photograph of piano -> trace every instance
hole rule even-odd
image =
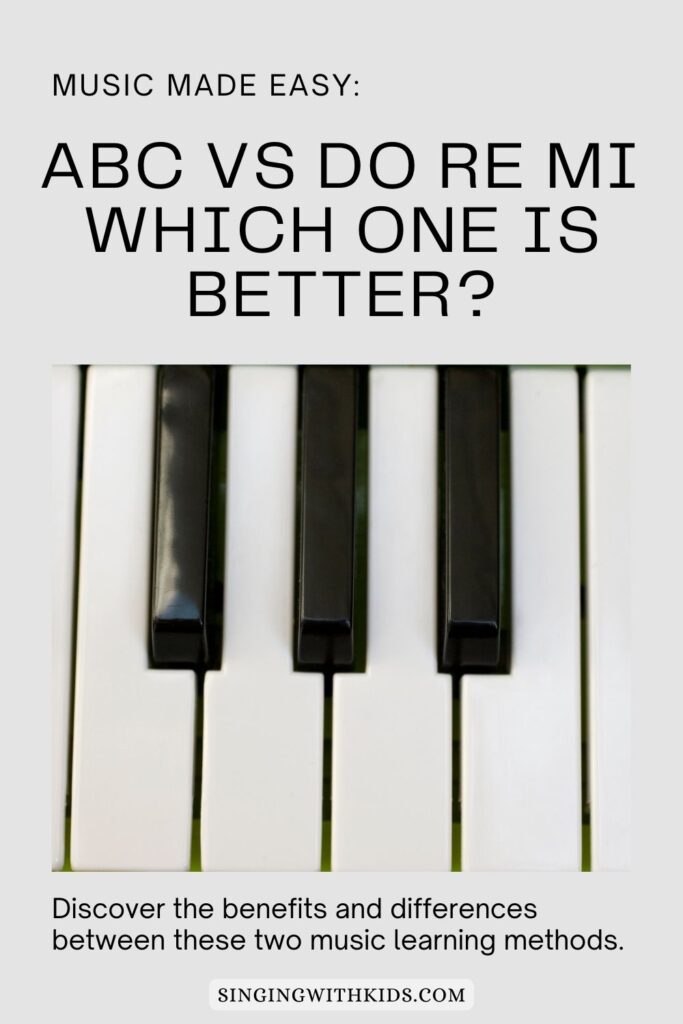
[[[245,871],[540,871],[625,870],[630,863],[630,372],[627,367],[63,366],[52,367],[52,870]]]

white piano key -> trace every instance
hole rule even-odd
[[[587,563],[589,759],[589,787],[591,818],[591,857],[593,870],[624,870],[630,867],[631,787],[630,571],[629,541],[630,505],[630,373],[626,370],[589,370],[585,383],[585,432],[587,511],[586,557]]]
[[[574,369],[513,369],[510,375],[512,530],[512,658],[510,676],[466,676],[461,683],[462,721],[462,870],[579,870],[581,865],[581,776],[580,547],[578,381]]]
[[[202,868],[209,870],[318,870],[320,866],[322,825],[323,679],[319,674],[295,673],[292,668],[297,408],[297,370],[291,367],[237,367],[230,370],[228,412],[228,468],[223,663],[220,671],[208,672],[205,680],[201,828]]]
[[[52,370],[52,412],[51,435],[52,481],[52,780],[52,868],[59,871],[64,865],[65,819],[70,727],[73,619],[76,539],[77,489],[80,402],[80,372],[77,366],[55,366]]]
[[[332,866],[334,870],[449,870],[451,857],[451,677],[436,673],[437,371],[427,368],[394,368],[370,370],[368,582],[368,641],[366,674],[335,675],[333,706],[332,827]]]
[[[155,370],[147,367],[95,367],[88,370],[85,418],[73,762],[71,858],[74,869],[180,870],[189,868],[192,814],[195,679],[193,672],[148,669],[148,645],[155,410]]]

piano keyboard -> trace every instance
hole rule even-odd
[[[52,453],[53,497],[53,672],[52,863],[53,870],[611,870],[628,868],[630,859],[629,372],[624,368],[354,367],[58,367],[53,368]]]

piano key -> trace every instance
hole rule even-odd
[[[510,676],[464,675],[461,692],[462,764],[462,870],[579,870],[581,865],[581,699],[578,381],[576,371],[567,369],[514,369],[510,373],[512,506],[512,658]]]
[[[334,870],[449,870],[451,855],[451,678],[436,671],[436,554],[438,377],[434,368],[383,368],[370,370],[368,574],[369,578],[367,672],[334,676],[332,770],[332,866]]]
[[[208,660],[207,619],[207,586],[214,390],[212,370],[199,366],[161,366],[158,372],[156,421],[156,470],[151,638],[152,659],[156,666],[179,665],[202,667]]]
[[[443,497],[440,572],[440,654],[442,670],[452,672],[494,669],[499,661],[501,626],[500,477],[501,382],[500,371],[494,368],[452,367],[442,370],[443,460]]]
[[[57,366],[52,369],[52,547],[52,868],[59,871],[64,865],[65,829],[71,705],[72,647],[76,549],[80,404],[80,372],[77,366]]]
[[[588,767],[591,829],[592,870],[624,870],[630,867],[631,786],[630,607],[629,540],[630,499],[630,375],[626,369],[602,370],[587,371],[584,398],[587,510],[586,525],[589,759]]]
[[[201,827],[202,867],[207,870],[316,870],[320,869],[322,824],[323,676],[292,671],[292,626],[294,607],[294,548],[296,488],[297,369],[286,367],[237,367],[230,370],[228,412],[226,583],[222,667],[205,676]]]
[[[149,586],[154,455],[155,370],[144,367],[90,367],[87,377],[84,440],[80,567],[73,756],[71,858],[74,869],[145,870],[181,870],[189,868],[192,808],[195,719],[195,675],[188,670],[155,670],[148,668]]]
[[[338,670],[352,667],[354,656],[355,475],[358,426],[358,405],[359,371],[350,367],[324,367],[308,366],[301,371],[301,436],[299,572],[297,614],[297,661],[299,666]]]

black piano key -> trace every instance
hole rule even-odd
[[[295,660],[299,668],[335,671],[351,668],[354,659],[354,609],[356,496],[355,483],[358,437],[359,397],[359,371],[350,367],[322,367],[308,366],[301,371],[300,414],[301,427],[298,558],[298,581]]]
[[[162,366],[158,372],[156,443],[156,464],[151,615],[151,651],[153,664],[157,666],[192,666],[200,670],[209,658],[207,635],[207,590],[212,454],[214,370],[197,366]]]
[[[501,651],[501,621],[502,563],[500,538],[501,410],[501,372],[494,368],[450,367],[442,369],[442,392],[441,541],[439,591],[439,657],[442,670],[458,674],[465,671],[493,671],[499,663]]]
[[[207,628],[208,654],[206,669],[220,670],[222,663],[225,575],[225,536],[227,481],[227,398],[228,370],[227,365],[212,367],[213,379],[213,420],[211,490],[209,521],[208,572],[207,587]]]

